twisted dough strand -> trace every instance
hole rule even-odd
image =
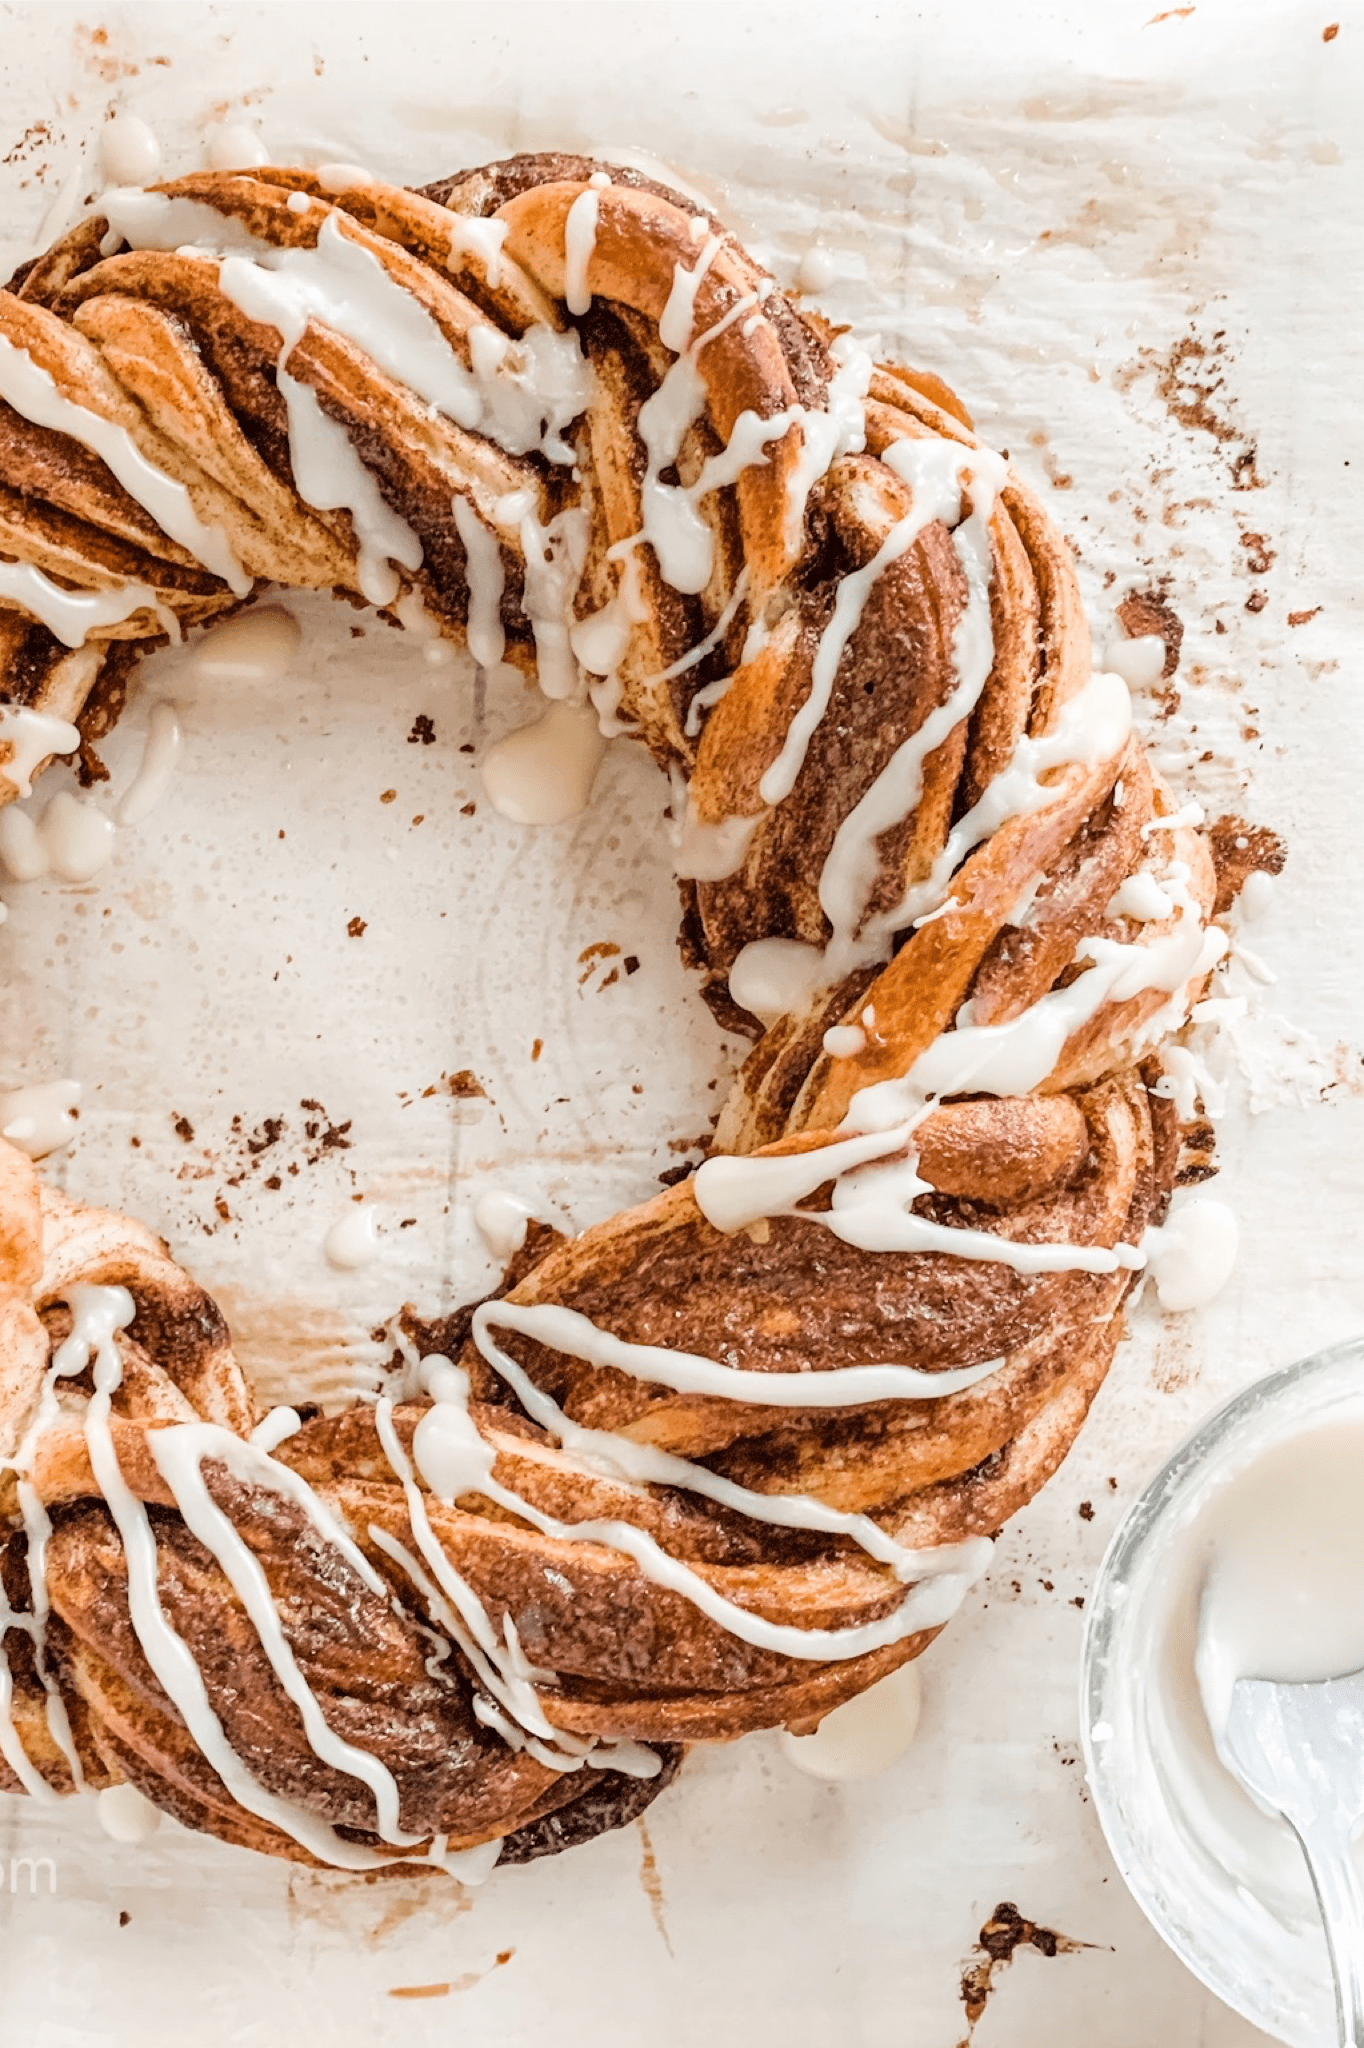
[[[0,587],[0,799],[20,788],[48,713],[97,735],[117,713],[131,650],[231,610],[258,581],[337,590],[508,661],[640,736],[676,783],[685,946],[718,1013],[756,1039],[700,1174],[571,1241],[541,1242],[502,1301],[408,1334],[447,1361],[391,1401],[307,1420],[272,1451],[234,1452],[257,1420],[214,1306],[139,1225],[65,1202],[1,1147],[3,1418],[10,1459],[8,1784],[131,1781],[190,1824],[285,1855],[348,1854],[539,1853],[634,1813],[675,1767],[630,1749],[810,1724],[925,1646],[965,1590],[987,1538],[1060,1463],[1112,1358],[1144,1228],[1164,1212],[1180,1141],[1153,1055],[1185,1018],[1217,954],[1212,861],[1152,770],[1091,654],[1068,551],[1026,486],[978,444],[957,399],[933,377],[869,360],[780,293],[718,221],[632,172],[550,156],[488,166],[417,194],[366,181],[336,193],[297,169],[195,177],[111,201],[0,294]],[[95,1469],[105,1427],[130,1526],[151,1509],[161,1614],[189,1648],[230,1750],[264,1791],[246,1808],[201,1748],[137,1621],[131,1542]],[[52,1373],[85,1286],[128,1289],[132,1320]],[[216,1508],[259,1564],[286,1649],[244,1600],[238,1551],[203,1540]],[[46,416],[15,384],[15,351],[52,381]],[[770,961],[787,973],[787,1000],[748,1006]],[[325,1722],[321,1753],[288,1673],[297,1666]],[[383,1767],[338,1765],[327,1728]],[[384,1828],[377,1782],[388,1780],[401,1825]]]

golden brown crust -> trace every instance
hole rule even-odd
[[[686,776],[692,822],[754,821],[742,863],[727,877],[684,881],[685,942],[718,1008],[758,1039],[721,1119],[716,1146],[736,1154],[815,1154],[833,1142],[860,1090],[903,1077],[970,1004],[975,1025],[1007,1024],[1083,971],[1090,942],[1160,945],[1176,922],[1113,909],[1173,803],[1135,739],[1045,769],[1043,793],[954,860],[949,894],[765,1032],[727,986],[740,951],[757,938],[829,944],[822,880],[838,831],[912,738],[953,699],[971,579],[953,530],[934,517],[870,581],[786,798],[769,803],[762,788],[811,692],[841,594],[915,514],[915,490],[889,457],[898,442],[948,441],[969,476],[989,463],[955,394],[931,372],[873,366],[860,441],[811,466],[833,400],[838,350],[827,322],[783,296],[718,220],[639,174],[550,154],[482,167],[415,194],[370,181],[338,193],[294,168],[187,178],[160,188],[281,252],[337,235],[434,321],[452,362],[567,326],[568,216],[596,190],[579,339],[593,380],[567,463],[509,449],[429,404],[320,315],[291,343],[287,364],[419,539],[422,564],[400,578],[453,639],[469,627],[470,566],[456,507],[473,508],[495,545],[507,658],[531,672],[538,642],[522,518],[580,517],[584,547],[570,623],[611,605],[633,560],[635,604],[612,684],[620,714],[663,765]],[[355,1538],[361,1561],[282,1494],[209,1456],[207,1491],[256,1558],[327,1726],[381,1760],[399,1783],[404,1827],[459,1847],[506,1835],[508,1858],[539,1853],[631,1816],[652,1793],[614,1772],[561,1773],[491,1730],[472,1653],[431,1654],[438,1607],[397,1557],[433,1541],[502,1640],[519,1642],[549,1726],[591,1738],[678,1744],[817,1719],[927,1645],[938,1623],[849,1659],[754,1644],[609,1536],[628,1524],[740,1613],[786,1629],[840,1631],[895,1617],[904,1584],[849,1536],[775,1524],[683,1486],[635,1484],[560,1446],[521,1409],[463,1316],[420,1335],[466,1368],[492,1473],[452,1501],[405,1490],[370,1405],[308,1419],[275,1456]],[[928,1398],[803,1407],[682,1390],[501,1330],[505,1353],[569,1422],[702,1463],[704,1477],[763,1495],[803,1494],[914,1546],[993,1535],[1064,1457],[1114,1353],[1130,1271],[1021,1270],[1001,1258],[860,1249],[828,1229],[829,1185],[742,1230],[716,1229],[687,1181],[571,1241],[539,1242],[504,1293],[511,1310],[572,1309],[612,1339],[686,1353],[759,1377],[897,1364],[932,1376],[999,1361],[987,1376]],[[12,1454],[30,1429],[76,1283],[127,1286],[134,1303],[108,1435],[124,1483],[152,1517],[161,1605],[192,1654],[232,1746],[261,1786],[372,1846],[376,1806],[358,1778],[321,1758],[223,1567],[192,1533],[156,1456],[157,1433],[197,1417],[240,1440],[257,1419],[217,1307],[142,1226],[56,1195],[0,1143],[0,1430]],[[306,505],[293,471],[278,331],[240,310],[204,249],[122,249],[98,221],[82,224],[0,295],[0,332],[184,488],[254,580],[362,593],[361,537],[351,513]],[[1150,1035],[1200,988],[1202,966],[1178,989],[1156,985],[1100,1004],[1028,1094],[938,1100],[914,1130],[921,1220],[1027,1246],[1065,1244],[1102,1259],[1162,1215],[1179,1154],[1173,1109],[1151,1096]],[[87,1373],[62,1382],[25,1474],[52,1517],[50,1667],[91,1782],[127,1779],[188,1824],[276,1854],[309,1852],[231,1798],[152,1671],[131,1614],[126,1551],[95,1479]],[[13,598],[0,601],[0,669],[8,702],[107,727],[133,647],[240,603],[76,441],[0,405],[0,552],[82,592],[145,582],[151,600],[72,654]],[[957,827],[1029,740],[1049,739],[1091,674],[1089,637],[1068,550],[1035,497],[1010,475],[987,521],[990,675],[925,755],[920,786],[878,838],[856,938],[937,871]],[[699,402],[668,472],[690,487],[745,422],[776,423],[762,453],[699,501],[713,567],[703,589],[674,589],[645,530],[650,479],[640,414],[676,361],[665,310],[705,246],[692,317]],[[17,1648],[15,1722],[35,1770],[68,1789],[38,1664]],[[1179,825],[1160,830],[1196,923],[1211,915],[1216,882],[1204,841]],[[25,1544],[12,1469],[0,1489],[11,1532],[0,1556],[11,1601],[25,1607]],[[411,1390],[388,1417],[406,1462],[426,1405]],[[501,251],[469,228],[496,221]]]

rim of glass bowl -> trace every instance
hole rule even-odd
[[[1109,1852],[1132,1898],[1165,1943],[1202,1983],[1240,2015],[1261,2028],[1272,2023],[1246,1996],[1245,1987],[1220,1970],[1218,1950],[1198,1951],[1170,1921],[1157,1878],[1138,1851],[1120,1795],[1121,1765],[1113,1743],[1094,1743],[1092,1729],[1114,1718],[1109,1710],[1116,1673],[1112,1652],[1115,1636],[1127,1610],[1126,1596],[1141,1560],[1191,1490],[1212,1466],[1226,1461],[1230,1481],[1237,1441],[1249,1439],[1289,1392],[1317,1382],[1323,1410],[1331,1406],[1331,1376],[1352,1365],[1360,1377],[1340,1387],[1341,1398],[1364,1396],[1364,1339],[1363,1334],[1305,1356],[1254,1381],[1206,1416],[1174,1451],[1131,1506],[1109,1544],[1092,1587],[1081,1654],[1080,1695],[1081,1740],[1087,1781]],[[1297,1418],[1304,1428],[1321,1418],[1314,1405]]]

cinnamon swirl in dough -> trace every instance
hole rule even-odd
[[[1134,735],[1122,680],[1096,670],[1066,544],[939,378],[886,361],[780,290],[716,218],[634,172],[564,155],[490,164],[419,192],[274,167],[118,192],[0,293],[0,798],[108,727],[138,650],[248,603],[266,585],[335,590],[503,662],[643,743],[672,780],[684,951],[719,1014],[754,1040],[705,1162],[692,1177],[571,1241],[534,1233],[500,1295],[440,1324],[406,1315],[392,1390],[335,1414],[258,1413],[215,1304],[142,1226],[43,1188],[27,1160],[0,1146],[5,1545],[0,1780],[42,1798],[127,1781],[188,1824],[270,1852],[362,1869],[413,1857],[471,1876],[629,1819],[674,1772],[681,1745],[818,1719],[926,1647],[988,1564],[991,1538],[1064,1458],[1115,1352],[1125,1302],[1174,1183],[1182,1139],[1160,1062],[1223,951],[1212,859]]]

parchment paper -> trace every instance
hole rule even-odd
[[[1143,1923],[1111,1865],[1083,1791],[1074,1701],[1084,1592],[1125,1503],[1197,1416],[1250,1377],[1364,1324],[1364,1272],[1356,1253],[1361,1185],[1359,694],[1351,660],[1359,521],[1361,30],[1320,7],[1211,0],[1161,13],[1160,0],[1032,10],[965,0],[950,6],[0,6],[0,269],[97,188],[93,140],[114,105],[153,123],[171,169],[195,168],[215,121],[257,122],[275,159],[348,159],[413,183],[519,148],[565,146],[657,156],[750,238],[785,279],[814,242],[833,253],[827,308],[958,386],[987,434],[1045,488],[1076,546],[1098,640],[1129,590],[1162,587],[1187,628],[1176,689],[1145,707],[1177,787],[1283,832],[1293,857],[1253,944],[1279,975],[1253,1045],[1257,1100],[1307,1100],[1252,1117],[1242,1089],[1221,1127],[1219,1186],[1242,1218],[1241,1268],[1211,1310],[1162,1321],[1147,1305],[1065,1470],[1003,1539],[990,1579],[924,1663],[925,1719],[915,1747],[882,1779],[834,1788],[797,1776],[765,1738],[697,1757],[642,1827],[492,1882],[473,1900],[435,1879],[373,1884],[299,1874],[165,1826],[145,1849],[118,1848],[86,1814],[0,1802],[0,1998],[8,2037],[41,2048],[332,2041],[954,2048],[968,2033],[959,1983],[981,1925],[1001,1900],[1085,1947],[1048,1958],[1028,1948],[994,1978],[976,2048],[1137,2048],[1155,2039],[1237,2048],[1257,2037],[1208,1998]],[[509,826],[482,799],[478,755],[531,708],[519,691],[476,704],[467,666],[434,673],[397,633],[324,599],[297,602],[304,648],[286,684],[228,694],[193,681],[184,653],[156,656],[107,755],[114,796],[133,774],[149,704],[170,695],[186,720],[185,759],[165,800],[94,884],[12,886],[0,946],[0,1085],[73,1073],[87,1084],[78,1143],[48,1170],[155,1223],[223,1302],[266,1392],[338,1391],[369,1369],[371,1328],[407,1297],[436,1310],[492,1278],[471,1208],[495,1184],[576,1227],[646,1195],[706,1127],[734,1060],[677,962],[661,781],[636,749],[612,746],[590,814],[553,831]],[[356,1192],[381,1206],[383,1257],[351,1276],[327,1267],[321,1238]]]

